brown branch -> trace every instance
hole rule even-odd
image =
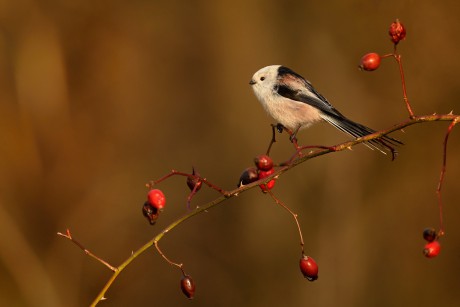
[[[112,267],[99,258],[90,253],[80,244],[71,238],[69,231],[67,236],[58,232],[58,234],[69,239],[91,256],[110,268],[115,271],[93,302],[91,306],[97,305],[100,300],[104,299],[105,294],[121,272],[135,259],[154,244],[164,259],[167,259],[159,249],[157,244],[164,236],[187,220],[201,213],[206,212],[211,209],[222,203],[227,199],[237,196],[261,184],[266,184],[271,180],[280,176],[287,171],[306,161],[329,153],[342,151],[351,147],[368,141],[377,139],[392,132],[420,123],[442,121],[447,121],[451,122],[445,142],[447,145],[447,138],[455,123],[460,122],[460,115],[448,114],[441,115],[433,114],[434,115],[416,116],[391,127],[357,139],[349,141],[330,147],[322,147],[301,156],[286,163],[271,175],[264,178],[230,191],[223,190],[203,178],[189,174],[180,172],[174,170],[169,174],[156,181],[153,181],[149,184],[152,186],[174,175],[177,175],[200,179],[206,184],[223,195],[203,205],[196,208],[170,224],[151,240],[145,244],[136,251],[117,268]],[[182,264],[177,264],[169,260],[168,262],[182,269]]]
[[[397,19],[390,29],[390,35],[394,44],[394,52],[380,57],[382,58],[394,58],[398,64],[405,106],[409,115],[409,119],[397,124],[390,128],[350,141],[333,146],[299,146],[296,137],[297,131],[292,131],[280,125],[272,125],[272,138],[267,150],[268,156],[272,146],[276,141],[276,129],[281,132],[285,129],[289,134],[296,151],[294,155],[287,161],[279,164],[279,169],[269,176],[246,185],[240,185],[237,189],[230,191],[224,190],[198,175],[185,173],[174,170],[156,181],[152,181],[147,185],[150,189],[155,185],[175,175],[184,176],[197,182],[204,183],[221,194],[221,196],[201,206],[197,206],[193,211],[188,211],[185,215],[171,223],[152,239],[137,250],[116,269],[105,261],[93,254],[72,237],[69,230],[65,234],[57,232],[59,235],[70,240],[88,255],[105,265],[114,272],[94,301],[91,306],[95,306],[103,299],[105,294],[118,276],[131,262],[153,245],[161,257],[171,265],[179,268],[186,277],[182,263],[172,262],[160,249],[158,243],[165,235],[187,220],[222,203],[227,199],[237,196],[257,186],[266,184],[272,180],[277,178],[289,170],[310,159],[334,152],[339,152],[359,144],[373,140],[384,142],[380,138],[392,132],[420,123],[440,121],[448,121],[450,124],[445,135],[443,146],[443,158],[439,181],[436,191],[438,200],[440,223],[440,228],[437,237],[444,235],[444,230],[442,210],[442,197],[441,192],[445,177],[447,162],[447,147],[448,139],[454,127],[460,120],[460,115],[449,114],[416,116],[408,99],[403,66],[402,57],[397,51],[397,45],[405,36],[405,30]],[[288,211],[294,218],[299,232],[302,255],[304,255],[304,242],[299,222],[296,214],[291,210],[268,189],[268,193],[276,203]],[[187,199],[187,208],[190,210],[190,203],[194,195],[199,189],[198,185],[195,185]],[[395,151],[390,146],[393,155],[392,161],[395,157]],[[302,152],[308,149],[312,150],[306,154]]]
[[[181,176],[182,176],[193,179],[197,179],[202,182],[209,186],[211,188],[223,195],[227,195],[229,191],[226,191],[217,186],[210,182],[205,178],[201,177],[202,176],[182,172],[175,170],[171,170],[171,172],[166,175],[155,181],[151,181],[146,185],[150,188],[171,177],[176,175]]]
[[[69,229],[66,229],[66,233],[64,234],[60,232],[57,233],[57,235],[61,236],[69,240],[79,247],[79,248],[83,250],[85,254],[95,259],[107,267],[112,271],[115,272],[119,270],[101,258],[95,255],[83,246],[83,245],[73,238],[71,234]]]
[[[276,133],[277,125],[272,124],[271,126],[272,130],[272,137],[267,150],[266,153],[267,156],[271,155],[270,154],[271,149],[272,145],[276,142]]]
[[[156,241],[155,240],[154,245],[157,251],[163,259],[165,259],[170,265],[178,267],[182,272],[184,276],[185,274],[185,273],[183,269],[183,263],[177,263],[169,259],[160,249],[158,243],[158,241]]]
[[[445,121],[460,121],[460,115],[450,114],[439,115],[434,113],[433,115],[415,116],[412,118],[395,125],[390,128],[382,130],[376,132],[357,139],[339,144],[334,146],[322,148],[318,150],[309,153],[296,159],[289,163],[287,165],[270,176],[263,179],[270,179],[276,176],[280,175],[291,168],[296,166],[310,159],[326,154],[333,152],[339,152],[345,149],[348,149],[358,144],[372,140],[377,139],[395,131],[401,130],[412,125],[426,122]]]

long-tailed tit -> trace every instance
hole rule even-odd
[[[314,89],[311,83],[298,74],[286,67],[279,65],[273,65],[262,68],[254,74],[250,82],[255,94],[262,105],[269,115],[285,128],[290,129],[292,140],[300,129],[306,128],[319,121],[324,120],[340,130],[356,138],[371,134],[376,131],[365,126],[352,121],[347,118],[337,110],[320,94]],[[396,153],[391,145],[402,144],[400,141],[384,135],[382,138],[369,141],[366,145],[383,152],[384,149],[390,150],[393,155]]]

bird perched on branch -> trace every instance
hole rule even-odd
[[[377,131],[355,122],[347,118],[343,115],[328,102],[326,98],[316,91],[310,82],[297,73],[286,67],[281,65],[271,65],[258,70],[253,76],[250,82],[256,96],[268,114],[276,120],[281,127],[287,129],[291,136],[291,141],[294,141],[297,133],[301,129],[306,128],[319,121],[323,120],[329,123],[338,129],[356,138],[363,137]],[[394,145],[402,144],[402,142],[388,136],[383,136],[380,138],[371,140],[364,144],[373,149],[376,149],[384,153],[389,150],[394,157],[396,153]]]

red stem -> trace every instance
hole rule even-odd
[[[204,183],[221,194],[226,196],[229,195],[229,191],[224,190],[208,181],[207,179],[200,176],[182,172],[175,170],[170,170],[172,171],[168,174],[155,181],[151,181],[146,185],[150,188],[151,188],[155,185],[167,179],[172,176],[177,175],[186,177],[203,182]]]
[[[402,64],[402,60],[401,55],[398,54],[394,56],[397,62],[398,62],[401,80],[403,93],[403,98],[406,105],[407,110],[411,119],[415,117],[414,113],[409,102],[409,100],[407,96],[406,85],[405,81],[404,72]]]
[[[275,196],[271,190],[267,189],[267,192],[277,204],[281,206],[291,214],[294,219],[296,223],[300,238],[300,242],[302,255],[305,255],[304,250],[304,242],[302,233],[300,225],[297,216],[299,216],[295,213],[287,206],[280,200]]]
[[[407,95],[407,92],[405,80],[404,71],[402,63],[402,59],[401,55],[396,52],[396,44],[395,46],[394,53],[381,56],[381,58],[393,57],[396,61],[398,63],[401,81],[403,94],[403,99],[405,103],[407,111],[408,111],[410,119],[414,119],[415,115],[413,111]]]
[[[448,128],[446,133],[443,145],[443,159],[440,177],[436,191],[437,196],[438,200],[439,211],[440,225],[440,229],[438,233],[438,237],[444,235],[445,231],[444,230],[443,220],[442,199],[442,195],[441,191],[445,176],[446,171],[447,157],[447,149],[448,139],[451,132],[458,121],[456,119],[451,122],[451,123]]]

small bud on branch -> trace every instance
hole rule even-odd
[[[391,40],[395,45],[399,43],[400,41],[405,39],[406,35],[406,30],[402,23],[398,20],[400,19],[396,19],[390,26],[389,30],[389,34],[391,38]]]

